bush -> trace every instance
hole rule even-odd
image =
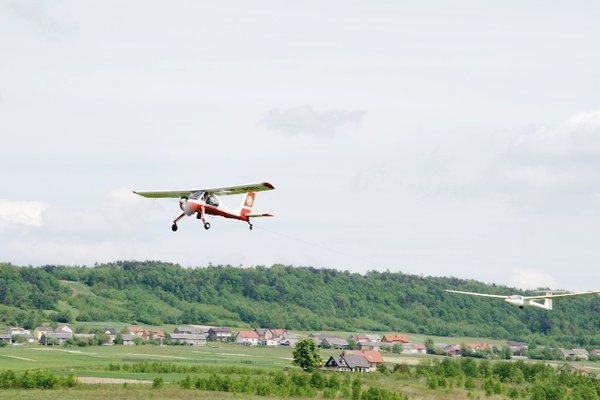
[[[155,377],[152,384],[152,388],[158,389],[156,388],[162,388],[164,385],[164,381],[162,377]]]

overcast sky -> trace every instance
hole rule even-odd
[[[194,266],[225,264],[248,266],[280,263],[364,272],[372,269],[438,276],[454,276],[527,288],[541,286],[574,290],[600,290],[600,51],[600,4],[587,1],[552,2],[544,1],[285,1],[57,1],[0,0],[0,260],[20,265],[69,264],[84,265],[126,259],[154,259]],[[208,232],[193,217],[182,220],[175,234],[169,227],[180,211],[177,200],[152,200],[135,196],[130,190],[191,189],[262,181],[271,182],[277,190],[257,194],[255,211],[275,213],[276,218],[256,220],[253,232],[241,222],[214,218]],[[223,198],[226,204],[237,208],[241,197]]]

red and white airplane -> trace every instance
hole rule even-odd
[[[498,295],[452,290],[445,290],[446,292],[493,298],[498,298],[503,300],[512,305],[517,306],[522,309],[526,306],[531,306],[548,310],[552,310],[553,305],[551,300],[556,299],[591,295],[600,294],[600,291],[594,291],[574,293],[567,293],[553,294],[553,291],[544,291],[545,295],[532,296],[512,295]],[[541,300],[545,302],[540,303]]]
[[[183,212],[173,221],[172,230],[177,231],[178,227],[177,222],[185,216],[189,216],[196,214],[197,219],[201,219],[206,230],[210,229],[210,223],[205,220],[205,215],[212,215],[244,221],[249,224],[249,229],[254,228],[249,219],[260,217],[272,217],[273,215],[267,213],[259,214],[252,214],[251,211],[254,204],[255,196],[255,192],[275,189],[274,186],[267,182],[259,183],[233,186],[216,188],[168,191],[133,191],[133,193],[149,198],[179,198],[179,206]],[[223,205],[218,196],[241,194],[246,194],[238,210],[232,210]]]

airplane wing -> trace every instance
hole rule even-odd
[[[197,192],[197,190],[181,190],[177,191],[133,191],[133,193],[137,194],[144,197],[151,198],[176,198],[189,197],[193,197],[193,194]]]
[[[504,299],[510,296],[497,295],[480,293],[473,292],[469,292],[453,290],[444,290],[447,292],[463,294],[478,296],[485,297],[500,298]]]
[[[205,192],[218,195],[230,195],[269,190],[275,189],[273,185],[267,182],[258,183],[216,188],[198,189],[167,191],[133,191],[133,193],[149,198],[180,198],[185,197],[194,198],[199,193]]]
[[[551,295],[525,296],[522,298],[526,299],[533,300],[554,299],[570,297],[587,296],[587,295],[600,294],[600,291],[587,291],[589,292],[567,293],[555,294]]]
[[[202,189],[202,190],[211,194],[221,195],[230,195],[241,194],[249,192],[256,192],[270,190],[274,189],[273,185],[267,182],[261,182],[263,183],[258,183],[242,185],[233,186],[217,188]]]

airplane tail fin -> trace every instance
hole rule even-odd
[[[548,310],[552,310],[553,306],[552,301],[552,299],[550,299],[546,298],[544,302],[544,307]],[[552,294],[551,292],[547,292],[546,295],[550,295]]]
[[[251,214],[252,208],[254,204],[255,194],[255,192],[247,192],[242,202],[239,210],[239,214],[241,217],[245,217]]]

